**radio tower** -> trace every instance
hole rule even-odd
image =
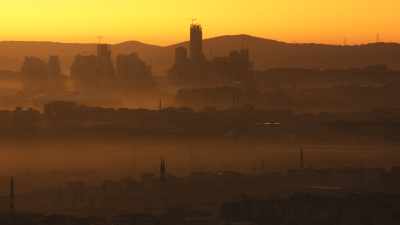
[[[376,36],[376,43],[380,43],[381,42],[380,39],[380,33],[377,33]]]
[[[160,180],[163,182],[165,182],[167,178],[167,171],[166,173],[167,167],[166,160],[163,158],[161,158],[160,163]]]
[[[98,44],[101,44],[104,37],[100,35],[101,36],[97,36],[98,42]]]
[[[301,170],[305,169],[304,168],[304,152],[302,147],[300,147],[300,160],[299,165]]]
[[[159,111],[161,112],[163,109],[163,103],[161,97],[159,100]]]
[[[15,214],[15,192],[14,177],[11,177],[10,182],[10,191],[9,196],[10,204],[9,208],[10,206],[10,214],[13,215]]]

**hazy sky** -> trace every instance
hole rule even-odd
[[[188,39],[187,30],[192,18],[197,18],[204,28],[206,37],[210,37],[225,34],[238,34],[243,33],[292,42],[309,42],[342,43],[345,37],[352,43],[375,41],[378,31],[382,40],[400,42],[400,0],[265,0],[199,0],[195,1],[187,0],[50,0],[2,0],[0,11],[0,40],[44,40],[70,42],[95,42],[98,36],[104,36],[104,41],[113,43],[129,40],[137,40],[149,43],[165,45]]]

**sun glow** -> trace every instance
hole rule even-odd
[[[400,31],[397,27],[396,21],[400,21],[400,2],[396,0],[372,0],[367,2],[363,0],[343,0],[331,1],[309,0],[252,0],[248,1],[226,0],[205,0],[201,1],[161,0],[150,1],[130,0],[71,0],[67,1],[41,0],[16,0],[14,1],[3,1],[0,10],[0,17],[1,25],[0,40],[37,40],[72,42],[94,42],[99,35],[104,36],[106,41],[112,43],[130,40],[137,40],[149,43],[166,45],[181,41],[187,40],[187,28],[192,18],[196,18],[205,28],[205,37],[227,34],[237,34],[242,33],[291,42],[308,42],[341,43],[345,37],[352,43],[360,43],[374,41],[377,33],[381,34],[382,41],[400,41]]]

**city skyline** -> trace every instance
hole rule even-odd
[[[98,36],[103,36],[103,41],[109,43],[117,43],[129,40],[135,40],[151,44],[164,46],[187,40],[186,27],[195,17],[207,29],[203,37],[208,38],[223,35],[244,34],[288,42],[342,44],[345,38],[348,44],[355,44],[376,42],[378,32],[381,40],[387,42],[400,42],[400,32],[392,28],[399,16],[395,13],[400,9],[400,4],[393,0],[373,1],[366,4],[360,0],[348,2],[342,0],[330,3],[313,0],[299,2],[287,1],[274,2],[270,1],[255,1],[251,4],[236,1],[232,2],[222,1],[215,2],[202,0],[201,4],[192,1],[154,2],[132,1],[121,0],[116,2],[100,1],[88,1],[82,2],[74,1],[62,2],[21,0],[21,1],[3,3],[0,18],[4,21],[13,21],[4,24],[0,40],[23,41],[42,41],[92,43],[98,41]]]
[[[310,0],[197,0],[112,0],[17,0],[3,2],[0,11],[0,135],[0,225],[296,225],[303,224],[326,225],[400,225],[400,103],[397,99],[400,87],[400,29],[396,30],[400,15],[400,0],[340,0],[332,1]]]

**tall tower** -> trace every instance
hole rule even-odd
[[[98,44],[97,47],[97,56],[99,57],[110,58],[111,56],[111,51],[108,44]]]
[[[58,56],[49,56],[48,65],[48,75],[52,78],[57,77],[61,75],[61,71],[60,60]]]
[[[166,161],[162,158],[161,157],[160,166],[160,180],[164,182],[165,180],[166,182],[166,172],[167,168]]]
[[[112,53],[109,45],[107,44],[98,44],[97,47],[97,75],[101,78],[113,78],[114,76],[114,68],[111,55],[112,55]]]
[[[13,215],[15,214],[15,192],[14,177],[11,177],[10,182],[10,190],[9,194],[10,206],[9,204],[10,210],[10,214]]]
[[[299,165],[301,170],[305,169],[304,168],[304,152],[302,147],[300,147],[300,160]]]
[[[202,42],[203,40],[203,36],[202,29],[201,25],[192,23],[190,29],[190,58],[192,61],[193,62],[197,63],[202,61],[204,59]]]

